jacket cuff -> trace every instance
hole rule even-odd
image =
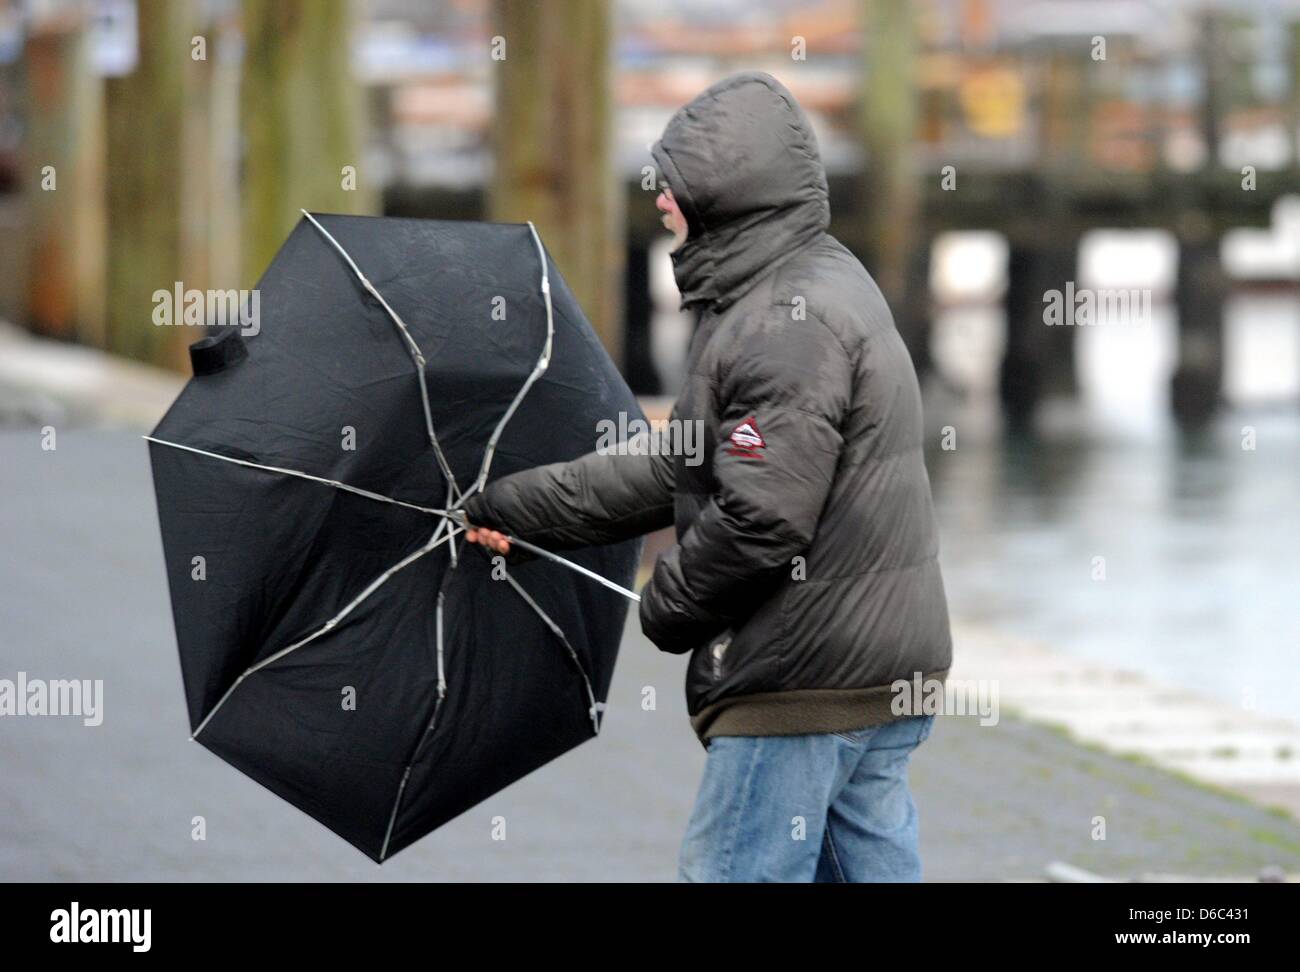
[[[643,633],[656,647],[665,652],[676,654],[688,653],[707,641],[717,632],[725,629],[725,624],[716,626],[716,631],[708,630],[714,626],[689,617],[668,615],[667,617],[657,614],[654,607],[660,600],[653,591],[653,581],[643,589],[639,610],[639,617]]]
[[[498,517],[482,492],[470,496],[461,507],[470,523],[477,527],[484,527],[507,533],[513,533]],[[505,563],[511,567],[526,564],[537,559],[535,555],[513,544],[509,553],[505,557]],[[497,556],[483,547],[483,551],[488,557]]]
[[[476,526],[485,526],[495,529],[501,529],[500,524],[496,522],[490,507],[487,503],[483,493],[479,492],[471,496],[462,504],[462,508],[470,522]]]

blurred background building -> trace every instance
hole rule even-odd
[[[1300,230],[1284,193],[1295,185],[1300,88],[1296,74],[1300,5],[1283,2],[944,0],[762,0],[533,3],[481,0],[377,0],[263,3],[225,0],[8,0],[0,6],[0,217],[5,225],[0,313],[26,327],[163,363],[180,363],[187,335],[154,331],[139,313],[135,268],[152,279],[169,259],[191,286],[251,286],[301,207],[448,218],[534,218],[637,391],[672,393],[679,378],[679,331],[656,214],[642,183],[648,148],[674,110],[715,79],[739,69],[768,69],[789,85],[814,119],[831,179],[836,234],[863,257],[890,297],[917,361],[959,391],[994,384],[1011,418],[1026,419],[1044,397],[1077,393],[1094,337],[1041,326],[1042,295],[1069,280],[1105,288],[1108,267],[1178,312],[1142,382],[1190,422],[1204,419],[1220,401],[1298,395],[1300,347],[1294,328],[1275,328],[1276,354],[1224,323],[1226,303],[1238,292],[1286,294],[1296,285]],[[351,189],[341,188],[345,165],[355,173]]]

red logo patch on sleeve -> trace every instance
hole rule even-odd
[[[766,443],[759,430],[754,418],[752,416],[736,426],[729,436],[730,445],[726,450],[728,454],[763,459],[762,450],[766,448]]]

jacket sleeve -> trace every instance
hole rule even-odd
[[[717,490],[677,545],[660,558],[643,594],[639,612],[644,633],[663,651],[688,652],[749,615],[783,573],[792,569],[792,559],[810,547],[842,452],[841,428],[851,402],[853,367],[848,353],[834,333],[811,315],[803,321],[791,321],[784,306],[755,334],[749,334],[718,379],[718,446],[712,459]]]
[[[607,544],[633,538],[673,523],[673,468],[670,454],[621,454],[593,452],[574,460],[541,466],[508,475],[487,485],[485,490],[466,501],[464,509],[471,523],[501,530],[552,550]]]

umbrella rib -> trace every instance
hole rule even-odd
[[[438,441],[434,427],[425,373],[426,360],[405,323],[371,282],[344,248],[310,213],[302,209],[303,215],[326,239],[343,258],[366,290],[376,299],[399,330],[416,367],[427,434],[436,456],[437,461],[453,492],[459,496],[460,491],[454,475]]]
[[[445,596],[445,592],[439,590],[436,606],[436,652],[438,679],[438,697],[440,703],[446,693],[447,684],[445,675],[444,658],[443,625],[443,616]],[[435,708],[434,719],[437,713]]]
[[[553,345],[554,331],[554,321],[549,276],[545,252],[534,225],[530,220],[528,224],[541,264],[541,276],[540,291],[543,296],[546,310],[547,334],[543,349],[536,364],[496,427],[485,449],[484,456],[478,477],[463,497],[453,505],[458,506],[471,494],[484,488],[496,447],[507,423],[512,418],[530,387],[542,376],[548,368]]]
[[[640,595],[606,578],[600,574],[541,547],[508,534],[506,536],[509,543],[552,562],[562,565],[620,594],[634,603],[640,603],[641,599]],[[454,514],[449,513],[448,516],[454,518]]]
[[[453,542],[448,548],[451,568],[456,569],[459,563],[456,546]],[[463,525],[460,518],[455,517],[447,510],[443,510],[442,515],[454,525]],[[454,500],[456,494],[454,486],[448,482],[448,492],[446,502],[449,507]]]
[[[402,798],[410,776],[412,765],[408,763],[404,771],[390,816],[384,839],[379,856],[379,861],[381,864],[387,855],[388,847]]]
[[[433,714],[410,759],[408,767],[416,761],[429,737],[436,727],[438,715],[447,691],[444,662],[443,614],[444,610],[445,592],[440,590],[437,597],[435,612],[436,624],[436,656],[437,678],[437,695]]]
[[[437,670],[438,674],[437,697],[431,718],[404,770],[391,813],[379,857],[381,863],[386,856],[391,837],[404,792],[413,766],[436,725],[438,716],[446,694],[447,685],[445,677],[443,650],[443,615],[445,592],[439,589],[435,613],[436,625]]]
[[[506,571],[504,577],[563,644],[582,677],[590,703],[588,712],[593,724],[594,733],[599,734],[599,712],[602,707],[596,700],[590,679],[576,652],[560,627],[540,606],[530,594]]]
[[[251,666],[240,675],[204,718],[191,735],[191,740],[198,736],[246,677],[264,668],[333,629],[344,618],[396,573],[455,536],[454,526],[445,536],[440,536],[451,522],[444,519],[423,546],[395,563],[368,584],[366,588],[319,628],[306,637]]]
[[[162,439],[147,435],[143,435],[145,440],[162,445],[247,467],[300,478],[330,486],[374,500],[382,501],[428,514],[446,517],[448,512],[442,509],[427,507],[399,500],[336,480],[316,476],[297,470],[273,466],[240,459]]]

